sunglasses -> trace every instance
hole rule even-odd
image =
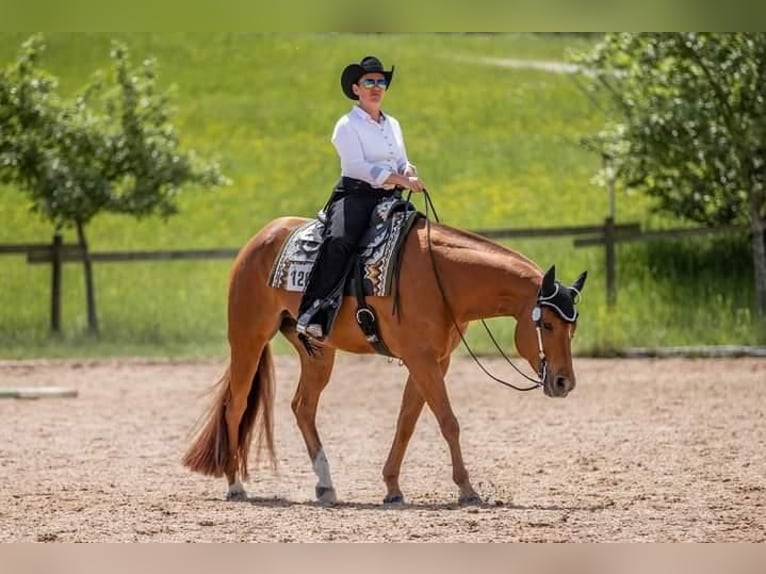
[[[359,85],[367,89],[371,89],[376,86],[385,90],[387,86],[387,80],[384,78],[375,79],[371,78],[365,78],[359,82]]]

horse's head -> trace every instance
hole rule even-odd
[[[555,265],[544,274],[536,297],[518,318],[515,335],[516,346],[519,352],[537,372],[542,381],[545,394],[551,397],[564,397],[575,387],[576,381],[572,362],[571,341],[575,331],[578,312],[575,305],[583,288],[588,272],[583,272],[570,287],[558,282],[555,277]]]

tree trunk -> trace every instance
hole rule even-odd
[[[763,316],[766,312],[766,245],[764,241],[764,232],[766,228],[766,223],[760,214],[756,200],[756,193],[751,193],[749,199],[749,207],[751,238],[751,245],[754,269],[755,293],[755,308],[759,315]]]
[[[51,289],[51,309],[50,328],[52,333],[60,333],[61,329],[61,295],[62,273],[62,257],[63,237],[57,230],[54,235],[52,244]]]
[[[80,247],[82,252],[85,280],[87,313],[88,321],[88,328],[91,334],[98,334],[99,330],[96,308],[94,285],[92,267],[92,263],[89,252],[83,224],[77,221],[77,231]]]

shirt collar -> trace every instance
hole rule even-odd
[[[351,112],[361,119],[375,123],[376,123],[369,114],[358,105],[354,105]],[[386,121],[386,117],[383,111],[381,110],[381,119],[384,123]]]

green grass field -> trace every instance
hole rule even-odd
[[[340,92],[338,78],[343,66],[372,52],[397,70],[385,107],[403,124],[410,157],[419,167],[444,222],[469,229],[599,223],[607,213],[607,194],[591,181],[600,158],[578,146],[579,137],[599,128],[603,120],[570,76],[475,63],[483,56],[562,61],[568,49],[587,47],[585,39],[524,35],[169,34],[58,34],[47,36],[45,67],[60,79],[63,93],[75,91],[96,69],[108,65],[109,40],[114,36],[128,43],[134,60],[156,56],[162,86],[175,86],[176,122],[184,146],[220,160],[233,185],[213,192],[189,188],[180,201],[181,213],[167,221],[100,215],[87,230],[93,250],[239,247],[268,220],[283,214],[311,215],[323,204],[338,174],[337,158],[329,140],[334,121],[351,106]],[[228,262],[97,264],[96,283],[102,334],[97,342],[86,335],[82,272],[72,264],[65,271],[64,334],[55,340],[48,335],[49,268],[29,265],[20,257],[0,257],[0,356],[84,356],[129,354],[174,356],[226,354],[225,317]],[[582,269],[590,270],[575,351],[586,354],[635,345],[763,344],[766,337],[750,313],[752,273],[745,238],[721,240],[689,240],[660,244],[619,246],[619,302],[612,312],[605,306],[603,249],[574,249],[571,240],[525,241],[510,243],[545,267],[555,262],[562,278],[570,282]],[[51,227],[29,211],[22,192],[0,186],[0,243],[50,241]],[[616,218],[655,228],[679,223],[650,213],[645,197],[619,193]],[[0,36],[0,66],[12,61],[25,34],[4,34]],[[491,321],[507,348],[512,346],[512,320]],[[475,328],[470,337],[481,352],[490,348]]]

